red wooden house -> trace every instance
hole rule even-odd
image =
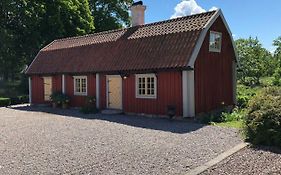
[[[232,35],[221,10],[213,11],[144,25],[144,15],[145,7],[141,4],[135,4],[131,7],[132,13],[133,27],[76,37],[55,40],[40,51],[28,69],[30,92],[30,99],[32,104],[42,104],[49,103],[51,92],[60,91],[71,96],[71,106],[76,107],[84,106],[86,96],[95,96],[97,100],[96,106],[101,109],[119,109],[127,113],[138,113],[160,115],[167,115],[167,106],[175,106],[177,116],[192,117],[199,113],[206,112],[219,108],[223,105],[229,106],[235,104],[236,98],[236,67],[238,62]]]

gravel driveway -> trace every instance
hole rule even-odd
[[[281,152],[274,152],[271,150],[264,148],[244,148],[244,149],[227,158],[213,167],[201,174],[202,175],[224,175],[228,174],[239,175],[280,175],[281,173]]]
[[[179,121],[170,121],[166,119],[129,116],[83,115],[74,110],[63,110],[47,108],[31,107],[19,107],[14,109],[8,108],[0,108],[0,174],[94,174],[183,174],[192,168],[194,168],[208,161],[224,151],[229,149],[241,142],[236,130],[212,126],[207,126]]]

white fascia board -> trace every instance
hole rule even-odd
[[[225,25],[230,36],[233,47],[235,54],[235,58],[238,65],[239,65],[239,61],[237,52],[231,31],[223,15],[221,10],[219,8],[206,24],[201,32],[201,33],[198,40],[196,44],[193,52],[191,56],[190,60],[188,64],[188,67],[194,68],[194,65],[197,58],[200,50],[205,39],[209,30],[214,23],[217,19],[219,17],[221,17],[223,22]]]

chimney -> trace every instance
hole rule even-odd
[[[138,2],[133,3],[131,7],[130,7],[132,18],[132,26],[144,25],[145,24],[144,17],[145,19],[145,14],[146,6],[144,6],[142,1],[138,1]]]

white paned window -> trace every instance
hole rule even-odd
[[[86,96],[87,94],[87,77],[85,76],[74,76],[74,95],[79,95]]]
[[[221,52],[222,40],[222,33],[216,32],[211,31],[210,33],[210,37],[209,50],[211,52]]]
[[[157,98],[157,94],[156,96],[157,90],[157,79],[155,75],[156,74],[136,74],[136,98]]]

